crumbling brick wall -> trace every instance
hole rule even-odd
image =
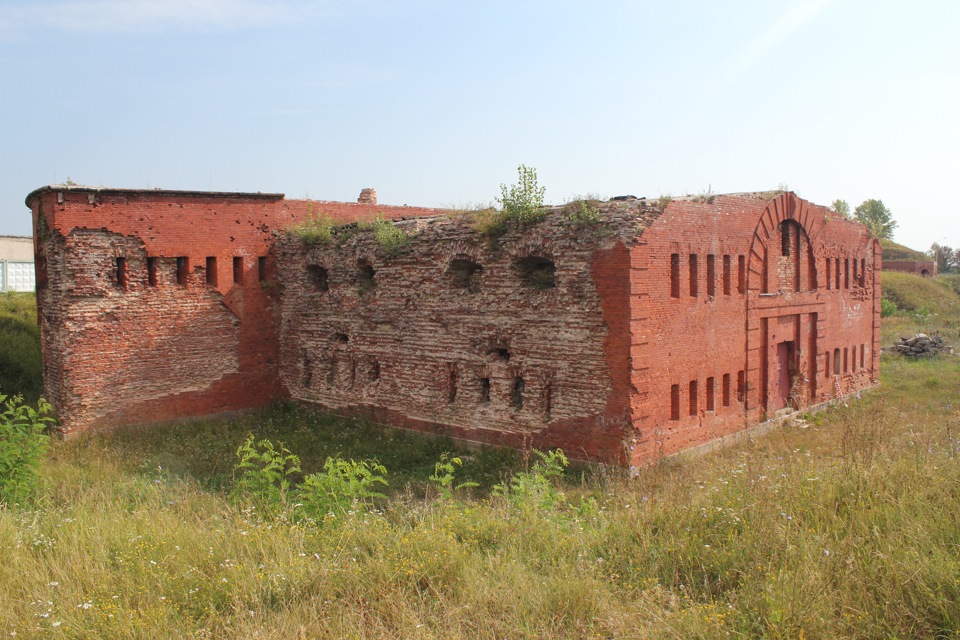
[[[629,278],[626,259],[638,220],[634,212],[608,218],[602,228],[579,226],[557,209],[542,223],[511,227],[498,239],[476,231],[471,217],[443,217],[402,223],[396,226],[411,236],[408,246],[394,254],[380,246],[372,230],[341,229],[331,243],[308,244],[292,233],[278,242],[277,253],[282,284],[281,377],[292,397],[350,414],[361,411],[389,423],[423,429],[439,429],[468,439],[513,445],[560,446],[578,457],[618,459],[628,421]]]

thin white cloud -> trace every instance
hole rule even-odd
[[[295,21],[314,14],[327,3],[322,2],[294,3],[288,1],[272,0],[56,0],[48,1],[17,2],[0,8],[0,34],[25,34],[42,30],[105,33],[131,33],[161,31],[224,31],[259,27]]]
[[[756,39],[748,43],[737,58],[721,75],[719,79],[719,84],[723,85],[738,81],[751,68],[791,35],[812,21],[828,9],[835,0],[805,0],[794,5],[783,14],[771,25],[762,31]]]

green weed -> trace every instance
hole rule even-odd
[[[388,255],[395,255],[400,253],[409,246],[411,238],[410,234],[398,227],[391,221],[378,218],[372,227],[374,236],[381,249]]]
[[[54,421],[50,414],[50,405],[40,398],[37,410],[26,404],[21,396],[9,397],[0,393],[0,404],[3,408],[0,412],[0,505],[24,505],[34,498],[40,483],[40,471],[42,460],[49,446],[48,427]]]
[[[310,214],[307,220],[291,228],[291,232],[296,235],[308,246],[317,244],[330,245],[334,238],[334,223],[331,217],[322,212],[314,215],[312,209],[312,205],[308,205]]]

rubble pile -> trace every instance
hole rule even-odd
[[[930,357],[942,353],[948,353],[952,354],[954,351],[944,340],[940,335],[935,335],[929,336],[923,332],[911,337],[901,337],[893,347],[893,351],[912,357]]]

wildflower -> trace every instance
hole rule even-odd
[[[56,581],[51,581],[53,582],[48,583],[48,586],[52,587],[56,587],[60,584]]]
[[[60,621],[54,621],[51,626],[54,628],[60,627],[59,626],[63,623]]]

